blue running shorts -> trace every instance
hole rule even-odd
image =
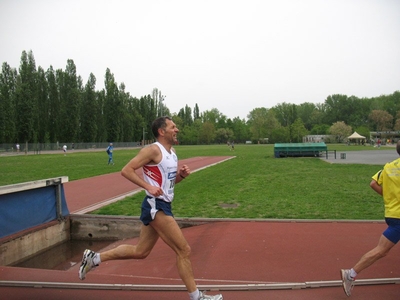
[[[385,218],[386,224],[387,222],[388,227],[383,233],[384,236],[389,240],[395,244],[400,240],[400,219],[394,218]]]
[[[155,217],[157,212],[161,210],[162,211],[167,215],[173,217],[171,206],[171,202],[165,202],[164,200],[152,197],[146,196],[143,201],[142,203],[140,220],[142,221],[144,225],[148,226],[149,225],[151,221],[153,221]]]

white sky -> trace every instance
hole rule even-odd
[[[323,103],[327,96],[334,94],[354,95],[360,98],[391,94],[400,88],[400,0],[391,0],[176,0],[0,0],[0,63],[7,62],[12,68],[19,68],[22,50],[33,51],[37,67],[65,70],[67,60],[72,58],[85,85],[91,71],[97,78],[96,90],[104,89],[104,77],[107,67],[113,73],[118,84],[125,83],[127,92],[138,98],[152,93],[153,88],[157,88],[166,96],[164,104],[175,114],[187,104],[191,109],[197,103],[201,112],[215,108],[229,118],[246,118],[248,113],[255,108],[262,107],[270,108],[282,102],[300,104],[306,102]]]

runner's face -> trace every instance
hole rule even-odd
[[[174,144],[177,140],[177,134],[179,131],[174,122],[170,120],[166,120],[166,126],[164,130],[164,137],[172,144]]]

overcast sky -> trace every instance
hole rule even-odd
[[[175,114],[186,105],[193,108],[197,102],[200,112],[216,108],[229,118],[246,118],[248,113],[255,108],[262,107],[270,108],[282,102],[300,104],[306,102],[323,103],[327,96],[334,94],[354,95],[360,98],[391,94],[400,88],[400,0],[231,0],[56,0],[0,0],[0,63],[6,62],[13,68],[19,68],[22,50],[33,52],[36,64],[46,70],[52,65],[54,69],[65,69],[68,59],[72,59],[85,85],[92,72],[97,78],[96,90],[103,90],[105,70],[109,67],[118,84],[125,83],[127,92],[138,98],[152,93],[153,88],[157,88],[166,96],[164,104]]]

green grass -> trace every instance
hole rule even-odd
[[[179,159],[201,156],[210,156],[235,155],[235,158],[192,174],[174,189],[176,193],[173,208],[174,215],[178,217],[243,218],[316,219],[383,219],[383,201],[369,186],[372,175],[382,167],[378,165],[333,164],[314,158],[285,158],[277,159],[273,157],[273,145],[235,145],[235,152],[230,151],[226,145],[214,145],[212,146],[176,146]],[[107,153],[100,152],[59,154],[0,157],[1,170],[0,181],[1,185],[60,176],[69,176],[70,181],[112,172],[118,172],[139,150],[114,150],[115,166],[107,166]],[[140,214],[140,207],[144,194],[143,192],[100,209],[93,213],[102,214],[127,215],[136,216]],[[338,151],[373,150],[373,147],[335,145],[329,145],[329,149]]]
[[[189,179],[176,186],[176,197],[173,205],[174,215],[178,217],[244,218],[322,219],[383,219],[383,207],[381,197],[373,192],[369,185],[372,175],[381,167],[368,165],[348,165],[330,164],[315,158],[287,158],[277,159],[273,157],[273,147],[255,145],[251,146],[237,145],[234,152],[227,151],[225,147],[208,149],[214,155],[236,155],[236,158],[192,174]],[[140,214],[140,206],[144,192],[98,210],[94,214],[115,214],[136,216]],[[176,150],[182,159],[191,147],[180,147]],[[207,155],[207,147],[203,147],[204,155]]]
[[[0,164],[2,172],[0,172],[0,185],[4,185],[55,177],[62,176],[68,176],[70,181],[76,180],[119,171],[139,150],[115,150],[114,156],[115,166],[107,165],[108,160],[108,156],[105,151],[91,152],[69,152],[65,157],[61,152],[54,154],[28,155],[21,154],[14,156],[6,156],[0,157]]]

